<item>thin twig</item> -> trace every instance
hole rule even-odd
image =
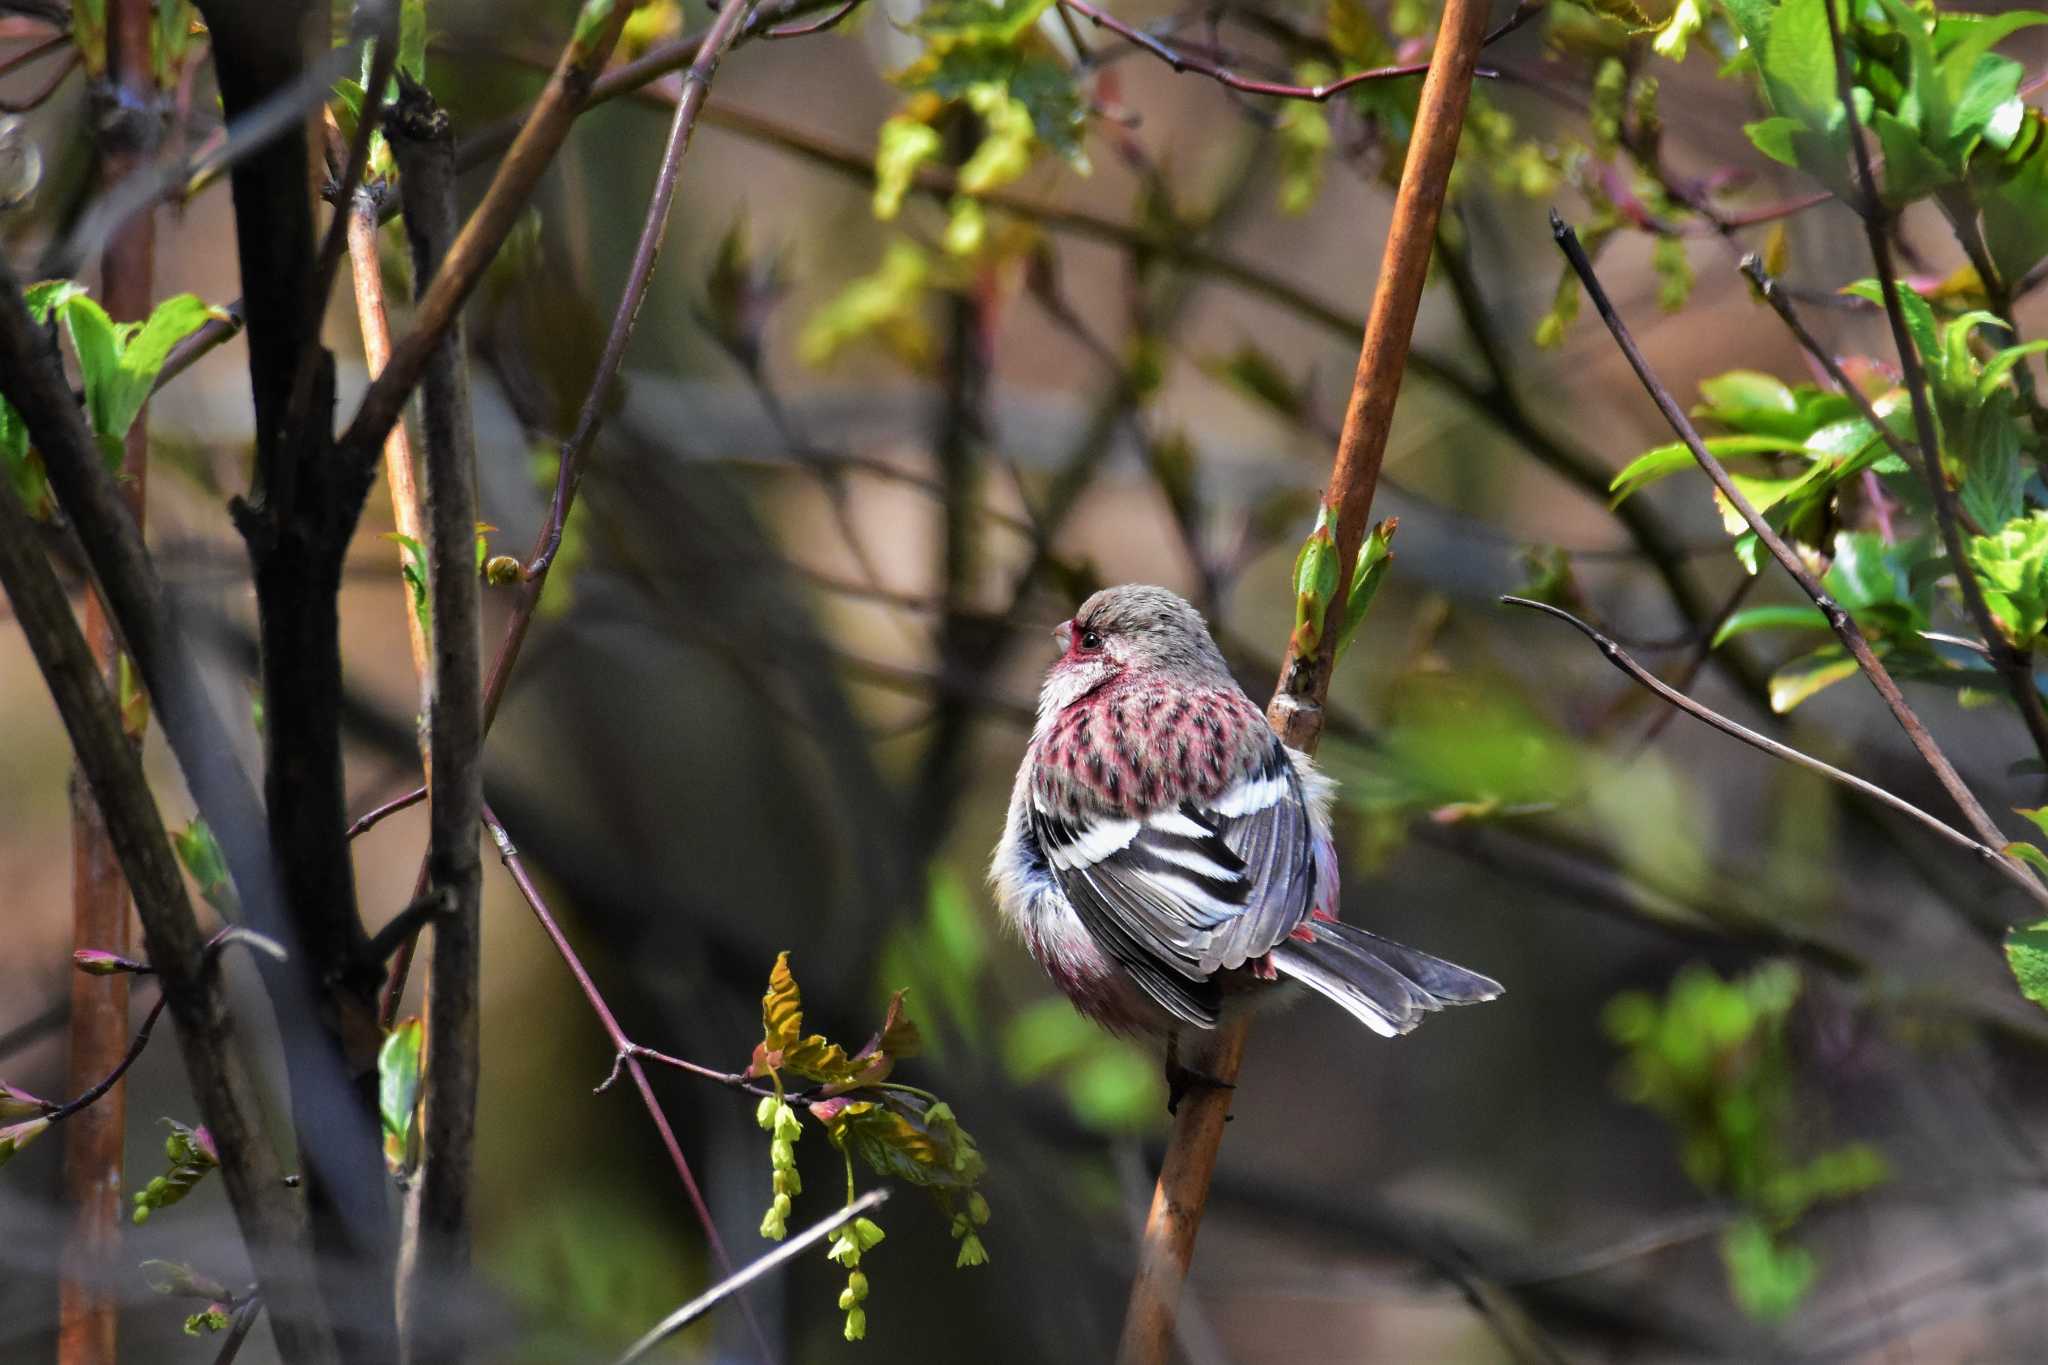
[[[635,1342],[618,1359],[615,1365],[631,1365],[729,1296],[791,1260],[825,1238],[847,1222],[882,1204],[891,1194],[888,1186],[878,1186],[726,1279],[676,1310]],[[736,5],[740,0],[727,0]]]
[[[427,787],[423,785],[372,808],[348,827],[345,837],[351,841],[387,818],[425,800],[428,793]]]
[[[160,993],[120,1059],[111,1071],[72,1100],[52,1107],[45,1116],[53,1123],[63,1120],[95,1103],[110,1091],[145,1050],[156,1023],[166,1006],[168,997]]]
[[[1432,66],[1423,87],[1327,496],[1337,541],[1339,588],[1314,658],[1288,658],[1267,713],[1276,733],[1293,746],[1312,752],[1320,736],[1344,595],[1363,538],[1400,382],[1487,19],[1485,0],[1448,0],[1443,10]],[[1198,1090],[1179,1106],[1146,1225],[1119,1348],[1120,1365],[1163,1365],[1172,1352],[1175,1318],[1234,1091],[1217,1086]],[[1248,1031],[1242,1018],[1211,1034],[1195,1067],[1225,1082],[1235,1081]]]
[[[1980,841],[1996,848],[2007,842],[1906,700],[1853,619],[1771,526],[1766,523],[1703,442],[1675,398],[1654,374],[1609,299],[1575,234],[1553,211],[1552,224],[1554,236],[1647,392],[1723,497],[1822,612],[1832,629],[1878,692],[1905,733],[1964,815]]]
[[[1739,268],[1755,287],[1759,295],[1782,320],[1802,347],[1894,453],[1909,466],[1920,467],[1925,463],[1922,452],[1894,430],[1877,411],[1862,390],[1848,375],[1833,352],[1820,343],[1800,318],[1787,292],[1765,268],[1759,255],[1749,252],[1740,261]]]
[[[1836,74],[1837,93],[1845,112],[1847,136],[1856,168],[1860,202],[1857,206],[1876,269],[1885,310],[1900,359],[1902,379],[1910,399],[1923,468],[1943,546],[1953,568],[1967,614],[1992,651],[1992,663],[2006,683],[2040,758],[2048,763],[2048,713],[2036,684],[2030,652],[2016,647],[2001,630],[1991,612],[1966,551],[1959,526],[1954,490],[1949,487],[1922,361],[1906,324],[1890,242],[1883,225],[1875,176],[1852,95],[1853,84],[1839,18],[1832,3],[1823,4],[1827,16]]]
[[[35,110],[50,99],[82,62],[82,54],[74,48],[43,85],[34,92],[17,100],[0,99],[0,113],[19,114]]]
[[[1533,609],[1568,622],[1595,643],[1615,667],[1677,709],[1772,756],[1832,780],[1909,817],[1948,842],[1971,853],[2000,872],[2042,906],[2048,906],[2048,890],[1998,847],[1984,844],[1885,789],[1726,718],[1665,683],[1630,657],[1618,644],[1576,616],[1550,604],[1510,595],[1499,598],[1505,604]]]
[[[1217,63],[1187,54],[1099,9],[1087,0],[1056,0],[1060,7],[1090,20],[1097,27],[1107,29],[1166,63],[1177,73],[1196,73],[1242,94],[1321,103],[1338,94],[1369,82],[1420,76],[1429,71],[1429,61],[1391,65],[1348,74],[1329,82],[1313,85],[1288,84],[1246,78]],[[1542,3],[1520,5],[1511,17],[1484,40],[1487,44],[1517,29],[1543,11]],[[1477,68],[1475,74],[1489,79],[1497,75],[1491,69]]]
[[[670,1159],[719,1267],[729,1276],[735,1272],[700,1187],[648,1079],[634,1045],[550,911],[505,828],[486,802],[483,807],[483,825],[494,841],[506,871],[572,975],[632,1081]],[[743,1298],[740,1303],[761,1358],[767,1363],[776,1359],[748,1302]],[[742,8],[742,0],[728,0],[730,9]]]

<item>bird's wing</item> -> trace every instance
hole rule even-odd
[[[1034,795],[1031,821],[1053,873],[1085,927],[1158,1004],[1190,1023],[1214,1024],[1218,1000],[1211,976],[1268,952],[1308,915],[1314,887],[1312,832],[1300,779],[1286,750],[1276,738],[1261,749],[1243,773],[1211,797],[1189,796],[1140,817],[1049,808]]]

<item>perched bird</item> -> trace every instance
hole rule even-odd
[[[1053,633],[1063,651],[1042,685],[1034,733],[1016,778],[1005,828],[989,870],[1001,910],[1054,981],[1082,1013],[1118,1033],[1165,1036],[1174,1102],[1199,1076],[1178,1066],[1176,1042],[1183,1028],[1214,1028],[1226,1011],[1291,979],[1332,1000],[1381,1036],[1402,1035],[1441,1006],[1493,1000],[1503,988],[1485,976],[1338,921],[1338,867],[1328,819],[1334,783],[1273,733],[1261,711],[1234,681],[1199,612],[1163,588],[1132,585],[1099,591]]]

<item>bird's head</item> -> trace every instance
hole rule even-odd
[[[1052,633],[1062,653],[1049,672],[1040,696],[1039,715],[1042,723],[1114,679],[1122,677],[1153,677],[1182,686],[1229,686],[1233,679],[1200,613],[1184,599],[1164,587],[1127,585],[1101,590],[1086,600],[1071,619],[1061,623]]]

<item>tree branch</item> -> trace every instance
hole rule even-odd
[[[1730,720],[1664,683],[1629,656],[1617,643],[1569,612],[1548,604],[1510,595],[1499,599],[1505,604],[1533,609],[1566,621],[1593,641],[1613,666],[1674,707],[1716,729],[1777,758],[1820,775],[1902,813],[1954,845],[1974,854],[2027,893],[2036,903],[2048,908],[2048,889],[1995,846],[1986,845],[1887,790]]]
[[[481,606],[476,550],[478,516],[475,457],[462,328],[457,318],[426,362],[420,386],[428,565],[433,627],[428,702],[429,843],[426,874],[428,894],[444,902],[446,913],[435,921],[429,979],[422,1168],[409,1193],[406,1257],[399,1291],[406,1360],[459,1360],[463,1345],[452,1315],[438,1321],[432,1311],[436,1287],[461,1282],[468,1270],[480,1047],[481,860],[478,845],[482,803]],[[453,142],[447,119],[424,90],[406,88],[388,131],[398,168],[418,294],[432,290],[458,231]]]
[[[1353,564],[1364,537],[1384,449],[1487,18],[1485,0],[1447,0],[1420,102],[1326,498],[1337,543],[1339,588],[1325,620],[1341,622]],[[1145,1229],[1118,1355],[1120,1365],[1163,1365],[1171,1353],[1175,1315],[1204,1208],[1233,1091],[1220,1087],[1198,1090],[1179,1106]],[[1338,631],[1327,627],[1314,657],[1287,659],[1267,715],[1275,731],[1292,746],[1312,752],[1320,736]],[[1193,1066],[1225,1082],[1234,1081],[1241,1063],[1248,1026],[1242,1018],[1218,1028]]]
[[[1909,705],[1848,612],[1837,603],[1805,564],[1761,517],[1706,446],[1674,398],[1654,374],[1610,302],[1572,229],[1552,212],[1553,234],[1642,384],[1673,429],[1726,500],[1824,614],[1831,628],[1879,693],[1902,729],[1963,813],[1979,841],[2001,849],[2007,842]]]

